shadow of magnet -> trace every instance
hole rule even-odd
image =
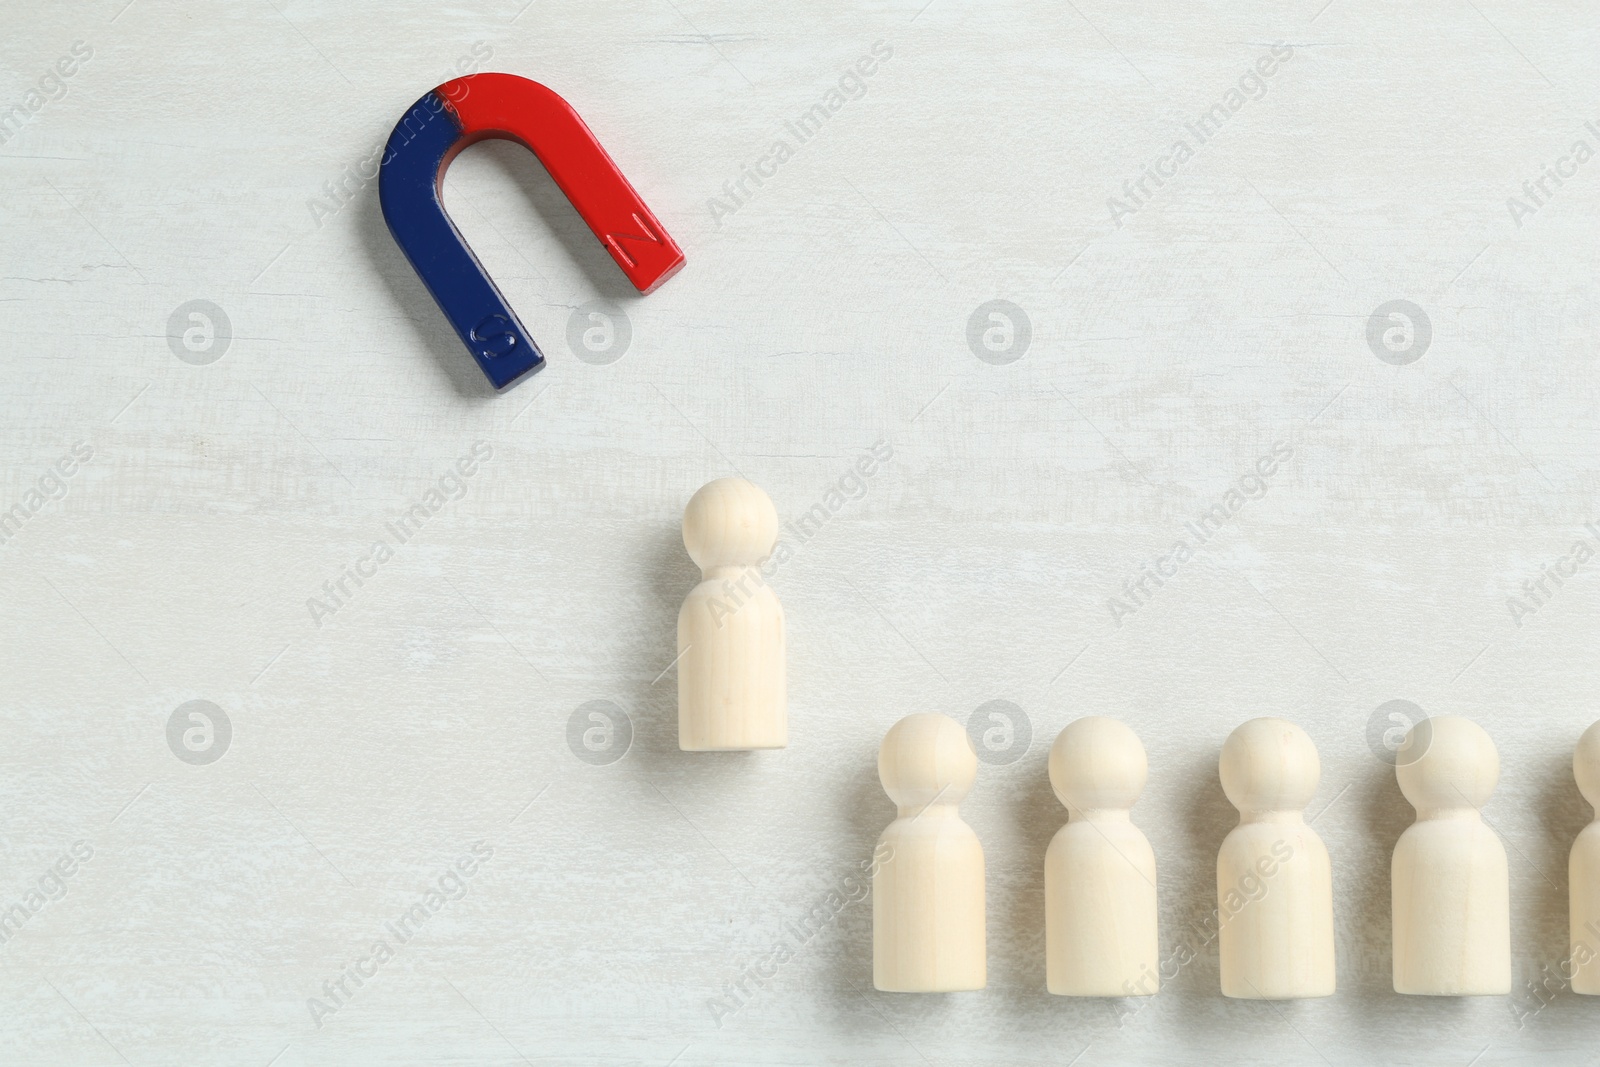
[[[683,266],[686,258],[570,105],[545,85],[506,73],[481,73],[443,83],[420,98],[394,127],[382,158],[379,181],[380,203],[390,232],[495,390],[504,391],[544,365],[544,357],[444,210],[441,194],[443,176],[452,159],[467,146],[488,138],[512,139],[533,152],[633,285],[648,294]]]

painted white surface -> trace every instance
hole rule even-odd
[[[1518,626],[1506,602],[1599,521],[1595,286],[1600,161],[1589,160],[1518,227],[1505,202],[1600,124],[1599,18],[1582,4],[1506,0],[815,4],[373,4],[96,2],[10,6],[0,44],[0,108],[19,102],[80,39],[94,54],[0,151],[1,509],[16,504],[77,441],[94,457],[0,549],[0,904],[22,899],[78,840],[94,853],[0,951],[0,1062],[34,1064],[1014,1064],[1018,1063],[1586,1063],[1600,1034],[1600,1000],[1527,990],[1566,955],[1566,852],[1590,814],[1570,778],[1571,745],[1593,718],[1600,561],[1588,561]],[[1150,782],[1133,814],[1157,855],[1164,955],[1213,909],[1216,849],[1235,819],[1216,778],[1220,743],[1246,717],[1277,713],[1305,725],[1324,764],[1315,825],[1333,857],[1339,994],[1290,1006],[1223,999],[1214,940],[1145,1002],[1069,1001],[1044,991],[1043,851],[1063,818],[1044,773],[1050,739],[1089,712],[1125,718],[1149,749]],[[453,165],[446,200],[551,360],[548,369],[504,398],[488,392],[384,229],[372,184],[317,226],[308,202],[381,143],[398,114],[482,41],[492,68],[537,77],[568,97],[681,244],[689,265],[657,293],[639,299],[540,172],[515,145],[479,145]],[[984,763],[964,810],[988,859],[988,988],[920,998],[871,991],[870,902],[852,901],[798,948],[788,931],[851,884],[892,814],[873,767],[883,730],[914,710],[967,718],[992,699],[1022,708],[1032,743],[1014,763]],[[1388,854],[1412,815],[1367,736],[1376,708],[1394,699],[1478,720],[1499,746],[1503,778],[1484,812],[1509,850],[1515,994],[1466,1002],[1391,992]],[[772,580],[789,620],[790,747],[726,757],[676,749],[674,614],[698,575],[678,540],[683,502],[710,477],[742,472],[798,519],[879,440],[894,454]],[[480,439],[494,450],[466,487],[320,628],[306,603]],[[306,1005],[480,840],[493,857],[320,1028]],[[1106,604],[1281,441],[1293,453],[1226,527],[1118,627]],[[1281,40],[1293,57],[1118,228],[1106,205]],[[708,204],[880,40],[894,53],[737,211],[714,221]],[[632,347],[609,366],[579,361],[564,341],[571,309],[601,296],[626,307]],[[1019,361],[994,366],[968,349],[968,315],[997,297],[1027,310],[1032,343]],[[1427,311],[1433,341],[1417,363],[1380,362],[1365,340],[1373,309],[1402,298]],[[168,316],[195,298],[222,306],[234,333],[223,359],[191,366],[168,348]],[[167,746],[168,717],[196,698],[225,709],[233,739],[217,762],[188,766]],[[632,749],[608,766],[580,761],[566,742],[569,717],[599,699],[632,717]],[[750,967],[770,975],[733,1015],[711,1008]]]

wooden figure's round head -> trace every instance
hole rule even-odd
[[[1574,750],[1573,763],[1574,776],[1581,793],[1600,816],[1600,721],[1589,727],[1580,738]]]
[[[966,796],[974,782],[977,769],[977,756],[967,732],[953,719],[938,713],[918,713],[903,718],[888,731],[880,747],[878,766],[880,780],[885,791],[900,809],[919,809],[935,804],[955,804]]]
[[[1145,750],[1134,731],[1118,720],[1102,716],[1090,716],[1075,720],[1062,730],[1051,747],[1048,764],[1050,782],[1059,801],[1071,811],[1132,808],[1146,784],[1148,770]]]
[[[729,477],[710,482],[695,493],[686,507],[682,527],[684,544],[690,556],[703,571],[718,566],[753,566],[766,559],[773,549],[778,536],[779,520],[773,503],[763,490],[743,478]]]
[[[1482,806],[1489,798],[1498,781],[1499,763],[1497,750],[1487,733],[1473,721],[1459,716],[1445,715],[1424,720],[1431,735],[1421,756],[1411,762],[1396,765],[1398,784],[1407,800],[1419,811]],[[1419,730],[1423,724],[1412,726],[1412,732]]]
[[[1320,761],[1315,745],[1298,725],[1277,717],[1260,717],[1246,722],[1232,732],[1223,747],[1219,765],[1220,776],[1224,791],[1231,803],[1242,812],[1303,810],[1315,793],[1320,780]]]

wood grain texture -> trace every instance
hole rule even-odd
[[[1568,852],[1593,815],[1572,780],[1573,744],[1593,721],[1598,562],[1572,550],[1598,522],[1600,173],[1590,159],[1518,224],[1506,203],[1592,132],[1600,15],[1576,3],[1199,0],[953,3],[395,4],[323,0],[204,4],[8,4],[0,46],[0,115],[39,88],[39,109],[0,148],[0,513],[40,497],[0,556],[0,905],[47,899],[0,948],[0,1063],[78,1065],[615,1064],[881,1065],[1319,1064],[1584,1064],[1593,1060],[1595,1005],[1556,976],[1570,948]],[[523,149],[482,143],[451,164],[446,206],[551,363],[508,396],[493,398],[384,227],[368,165],[405,106],[467,65],[535,77],[568,98],[687,254],[684,270],[641,298]],[[1455,1001],[1393,993],[1390,856],[1411,819],[1386,742],[1394,700],[1479,722],[1499,748],[1502,779],[1483,810],[1509,858],[1512,994]],[[1013,730],[979,742],[979,779],[960,809],[986,856],[987,987],[946,998],[875,991],[867,870],[894,811],[875,775],[879,742],[904,715],[937,711],[963,724],[994,699],[1014,703]],[[1306,816],[1332,857],[1338,995],[1284,1005],[1223,997],[1214,913],[1218,850],[1238,818],[1217,777],[1228,732],[1257,714],[1299,722],[1318,748],[1323,780]],[[1113,1004],[1047,992],[1044,858],[1063,817],[1047,777],[1048,739],[1091,713],[1125,721],[1147,748],[1150,778],[1134,812],[1159,864],[1160,995]],[[712,478],[745,476],[772,498],[790,555],[770,581],[786,612],[790,738],[782,751],[685,754],[678,744],[675,620],[700,575],[680,540],[683,504]],[[168,718],[199,698],[231,717],[231,747],[210,765],[184,763],[168,745]],[[1377,359],[1366,335],[1375,308],[1402,298],[1430,317],[1431,344],[1406,366]],[[205,365],[175,355],[169,320],[195,299],[223,309],[232,336]],[[404,944],[386,930],[481,841],[494,852]],[[318,1025],[307,1005],[382,940],[396,953]],[[1182,138],[1195,154],[1117,225],[1108,209]],[[1245,101],[1203,144],[1186,128],[1235,89]],[[442,502],[403,543],[386,528],[433,492]],[[1000,298],[1026,313],[1028,346],[1011,322],[973,313]],[[94,850],[57,889],[47,877],[81,839]],[[94,53],[56,88],[52,73],[80,39]],[[818,105],[828,116],[804,143],[787,129]],[[1265,56],[1275,68],[1255,96],[1238,87]],[[79,442],[93,453],[69,474],[45,481]],[[307,607],[343,581],[331,616]]]

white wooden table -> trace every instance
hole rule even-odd
[[[1565,854],[1589,814],[1570,778],[1571,743],[1596,716],[1597,563],[1572,550],[1597,543],[1596,272],[1600,265],[1600,18],[1555,0],[932,3],[356,4],[311,0],[10,6],[0,57],[0,279],[4,479],[0,486],[0,909],[13,906],[0,956],[0,1062],[8,1064],[1192,1064],[1591,1063],[1600,1003],[1543,982],[1566,955]],[[640,299],[526,152],[502,142],[472,148],[449,171],[447,206],[550,359],[543,373],[494,397],[386,232],[367,162],[411,100],[464,69],[504,70],[544,81],[572,102],[688,254],[682,273]],[[1499,744],[1503,781],[1485,813],[1510,853],[1516,993],[1461,1002],[1395,996],[1389,986],[1388,852],[1411,816],[1381,755],[1391,710],[1473,716]],[[1196,932],[1215,905],[1214,853],[1234,818],[1215,776],[1220,742],[1244,718],[1273,712],[1304,724],[1324,762],[1315,823],[1334,856],[1340,993],[1324,1001],[1271,1005],[1220,997],[1215,942]],[[919,998],[870,990],[870,905],[848,883],[893,812],[875,779],[876,744],[897,717],[926,709],[977,722],[986,760],[965,811],[988,854],[989,987],[981,993]],[[1068,1001],[1044,992],[1042,853],[1065,814],[1048,790],[1044,754],[1063,724],[1090,711],[1122,716],[1144,737],[1152,779],[1135,813],[1159,858],[1163,953],[1194,952],[1150,1002]],[[681,506],[703,481],[737,471],[768,489],[786,522],[813,516],[775,582],[790,622],[791,746],[760,755],[687,755],[675,748],[674,614],[696,575],[678,539]],[[1564,583],[1514,612],[1510,600],[1564,558]],[[421,500],[434,512],[404,544],[385,525]],[[872,446],[893,454],[869,479],[848,476]],[[450,474],[482,442],[472,477]]]

